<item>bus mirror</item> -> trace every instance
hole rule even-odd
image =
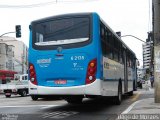
[[[32,26],[30,24],[29,26],[29,30],[32,30]]]

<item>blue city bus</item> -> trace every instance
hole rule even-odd
[[[95,98],[103,96],[115,96],[115,100],[116,104],[120,104],[122,100],[122,95],[127,93],[132,95],[135,87],[136,75],[136,57],[134,53],[120,38],[99,16],[97,13],[76,13],[74,14],[67,14],[55,16],[33,21],[30,26],[29,58],[29,75],[30,79],[29,84],[29,93],[32,99],[36,100],[40,98],[52,96],[59,97],[65,99],[69,103],[78,103],[82,102],[83,98]]]

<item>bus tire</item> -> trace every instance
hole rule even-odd
[[[38,97],[35,95],[31,95],[32,100],[34,101],[38,100]]]
[[[66,101],[70,104],[81,104],[82,102],[82,97],[74,97],[72,98],[67,98]]]
[[[121,83],[119,83],[118,88],[118,93],[116,97],[115,98],[115,103],[116,105],[120,105],[122,101],[122,87]]]
[[[133,91],[137,91],[137,85],[135,79],[133,82]]]
[[[127,95],[132,96],[133,95],[133,91],[131,91],[127,93],[129,94]]]

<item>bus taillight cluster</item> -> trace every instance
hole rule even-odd
[[[37,85],[36,74],[36,72],[33,64],[30,63],[29,66],[30,80],[33,84]]]
[[[87,73],[86,80],[86,84],[89,84],[95,81],[96,77],[97,65],[97,59],[94,59],[90,61],[88,65]]]

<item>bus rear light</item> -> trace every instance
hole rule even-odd
[[[89,68],[89,70],[88,70],[90,75],[91,75],[95,74],[96,70],[96,68]]]
[[[89,65],[91,66],[89,67],[94,67],[95,65],[94,61],[93,63],[92,61]]]
[[[86,78],[86,84],[89,84],[95,81],[96,79],[97,63],[97,59],[94,59],[90,61],[88,65],[87,73]]]
[[[31,71],[30,76],[34,76],[34,74],[36,73],[32,72]]]
[[[36,81],[35,80],[33,77],[29,80],[32,82]]]
[[[30,75],[30,80],[33,84],[37,85],[36,72],[33,64],[30,63],[29,66],[29,75],[30,73],[29,77]]]
[[[93,76],[89,76],[89,80],[93,80]]]
[[[31,64],[29,67],[30,70],[33,70],[34,68],[35,67]]]

